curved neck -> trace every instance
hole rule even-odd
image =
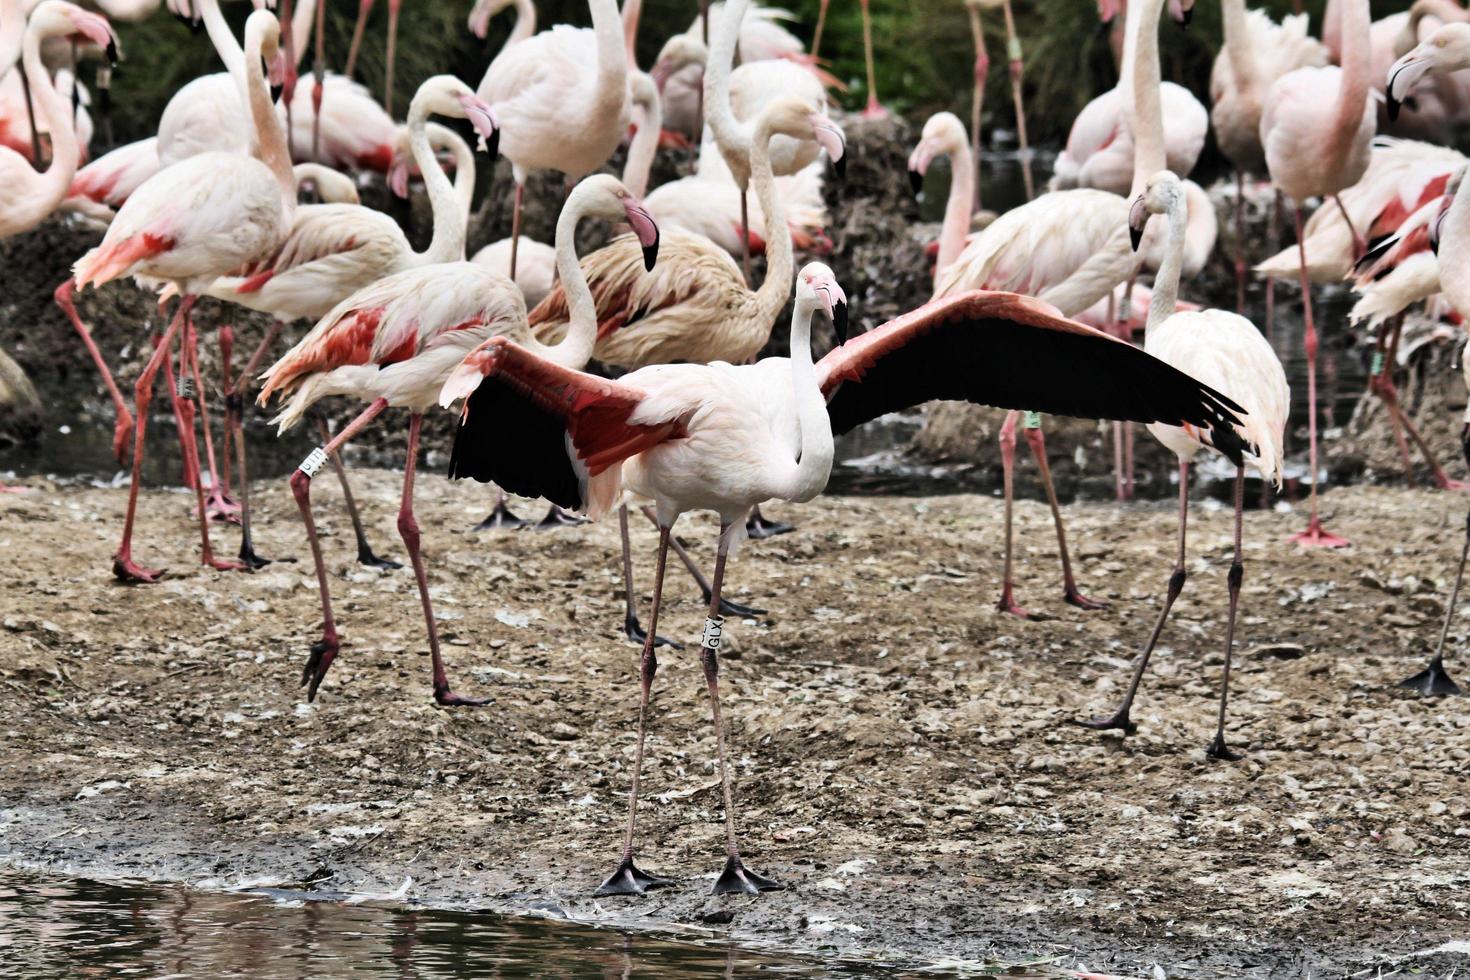
[[[623,184],[636,197],[643,197],[646,192],[652,165],[657,151],[662,121],[660,100],[655,86],[647,75],[639,72],[632,76],[632,103],[637,111],[634,116],[635,134],[630,142],[623,174]]]
[[[772,131],[763,120],[757,125],[750,149],[751,181],[761,208],[766,235],[767,270],[764,280],[755,294],[755,301],[763,322],[773,323],[783,307],[792,287],[794,272],[793,246],[784,206],[777,193],[769,155]]]
[[[1342,52],[1342,26],[1341,19],[1344,0],[1327,0],[1323,15],[1321,30],[1321,36],[1323,43],[1328,49],[1330,59],[1336,63],[1341,62]]]
[[[1445,23],[1455,23],[1467,20],[1467,11],[1452,0],[1415,0],[1409,11],[1409,17],[1404,31],[1398,40],[1396,54],[1401,56],[1418,43],[1418,34],[1421,21],[1427,17],[1433,17]]]
[[[318,0],[296,0],[297,5],[293,11],[290,28],[295,66],[299,69],[310,43],[310,34],[314,25],[315,11]]]
[[[280,117],[276,112],[270,97],[262,63],[260,42],[256,38],[244,60],[247,102],[250,110],[258,148],[257,155],[271,170],[276,179],[288,208],[294,208],[296,197],[295,178]]]
[[[50,74],[44,66],[41,55],[41,35],[35,31],[27,31],[22,42],[22,60],[39,113],[49,126],[52,149],[51,160],[44,175],[46,185],[56,200],[60,200],[70,185],[79,160],[80,146],[74,130],[74,119],[70,101],[57,91]]]
[[[428,100],[416,97],[411,105],[409,114],[410,150],[421,173],[430,200],[433,218],[432,239],[426,251],[415,254],[419,262],[435,264],[463,260],[464,256],[469,205],[468,200],[462,204],[448,178],[436,159],[427,134]],[[451,151],[455,153],[457,167],[461,162],[457,150],[451,144]],[[467,190],[472,193],[473,172]],[[472,155],[469,165],[473,171]]]
[[[431,147],[436,150],[447,151],[453,159],[455,170],[453,189],[456,205],[466,224],[471,209],[476,175],[476,166],[473,152],[467,142],[456,132],[448,127],[428,121],[425,128]]]
[[[530,37],[535,33],[537,14],[532,0],[514,0],[516,16],[512,29],[501,49],[501,53],[513,45]]]
[[[596,89],[587,118],[596,121],[606,120],[609,116],[621,114],[627,95],[628,62],[619,12],[615,0],[590,0],[590,4],[598,54]]]
[[[1222,0],[1222,15],[1224,23],[1224,46],[1230,64],[1235,87],[1240,93],[1255,94],[1258,81],[1258,71],[1248,25],[1245,0]]]
[[[704,109],[706,120],[722,150],[726,153],[750,151],[750,141],[733,115],[729,93],[730,79],[740,27],[749,0],[726,0],[723,19],[714,34],[707,61],[705,74]],[[748,179],[745,175],[735,174],[737,183],[744,189]]]
[[[636,50],[637,36],[641,12],[642,0],[623,0],[622,16],[622,25],[624,37],[627,65],[630,70],[635,70],[637,65]]]
[[[548,346],[537,343],[537,352],[563,366],[581,370],[591,358],[596,341],[598,324],[596,306],[576,253],[575,240],[577,226],[586,213],[585,199],[575,189],[558,217],[555,234],[555,253],[557,272],[565,293],[569,314],[568,328],[561,342]]]
[[[208,35],[228,73],[233,77],[238,85],[244,85],[244,51],[227,22],[220,8],[218,0],[197,0],[197,7]]]
[[[1363,120],[1366,101],[1369,94],[1371,65],[1369,0],[1343,0],[1341,15],[1342,47],[1342,73],[1327,157],[1328,161],[1340,161],[1354,142]]]
[[[1187,206],[1183,194],[1177,196],[1167,211],[1167,237],[1162,261],[1154,280],[1148,316],[1145,327],[1145,337],[1174,312],[1177,302],[1188,218]]]
[[[1463,188],[1453,197],[1448,211],[1441,221],[1439,253],[1440,270],[1461,270],[1470,265],[1470,188]],[[1443,276],[1441,281],[1448,299],[1457,308],[1466,308],[1460,304],[1470,305],[1470,277],[1449,274]]]
[[[1140,193],[1148,177],[1166,167],[1166,162],[1161,103],[1161,73],[1158,48],[1159,19],[1164,0],[1133,0],[1128,9],[1130,16],[1136,11],[1134,60],[1132,65],[1133,111],[1132,126],[1134,146],[1134,158],[1132,194]]]
[[[970,228],[971,218],[974,208],[975,184],[975,171],[968,141],[961,139],[950,153],[951,169],[951,184],[939,239],[939,248],[936,265],[936,275],[943,272],[962,253]]]
[[[811,320],[814,310],[814,304],[799,297],[793,315],[790,339],[790,362],[797,417],[800,428],[800,453],[790,486],[783,489],[779,496],[783,499],[799,502],[811,500],[824,489],[829,479],[834,456],[834,446],[830,418],[815,375],[811,345]]]

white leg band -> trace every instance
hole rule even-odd
[[[724,617],[706,617],[704,628],[700,644],[702,648],[717,652],[721,641]]]
[[[321,446],[313,449],[297,468],[308,477],[314,477],[328,459],[327,454]]]

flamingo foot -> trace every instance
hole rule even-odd
[[[888,110],[878,102],[876,98],[870,96],[866,106],[862,113],[862,118],[872,120],[888,118],[889,114]]]
[[[7,486],[0,483],[0,493],[26,493],[31,491],[31,488],[20,486]]]
[[[1459,685],[1451,679],[1444,669],[1441,661],[1437,657],[1422,671],[1399,683],[1398,687],[1415,691],[1424,697],[1443,696],[1457,696],[1463,693]]]
[[[113,568],[113,574],[119,580],[128,584],[155,584],[166,574],[167,569],[150,569],[138,565],[131,559],[130,555],[119,554],[114,557]]]
[[[460,695],[451,690],[446,684],[441,685],[436,683],[434,689],[434,699],[437,704],[443,707],[452,707],[463,706],[468,707],[483,706],[491,703],[492,699],[488,697],[472,697]]]
[[[510,512],[503,498],[487,517],[469,529],[473,532],[515,529],[526,526],[529,522]]]
[[[252,570],[257,570],[272,564],[274,560],[264,558],[258,555],[251,544],[243,542],[237,557]]]
[[[577,526],[588,523],[586,519],[570,513],[557,506],[553,505],[544,518],[531,529],[538,531],[548,531]]]
[[[760,875],[745,868],[739,858],[733,856],[728,859],[710,894],[717,895],[734,893],[739,894],[758,894],[765,891],[782,890],[785,886],[774,880]]]
[[[647,634],[636,615],[630,615],[625,618],[624,633],[628,639],[641,646],[647,642]],[[680,649],[681,645],[661,636],[655,636],[654,647],[667,646],[673,649]]]
[[[1005,583],[1001,597],[995,606],[998,611],[1012,615],[1025,620],[1035,620],[1037,617],[1017,604],[1013,595],[1013,587],[1011,583]]]
[[[364,538],[359,544],[357,560],[360,565],[386,570],[393,570],[402,568],[403,564],[377,556]],[[479,530],[478,525],[471,530]]]
[[[643,895],[649,890],[676,885],[678,883],[673,879],[647,874],[636,867],[631,858],[623,860],[613,874],[606,879],[594,892],[594,897],[621,895]]]
[[[202,560],[202,564],[219,571],[252,572],[256,569],[246,562],[211,557]]]
[[[124,410],[115,423],[112,447],[114,456],[121,463],[126,464],[129,460],[132,451],[131,442],[134,426],[134,419],[132,415]]]
[[[1135,734],[1138,726],[1130,720],[1128,709],[1121,709],[1111,717],[1099,717],[1074,722],[1080,726],[1100,731],[1114,730],[1121,731],[1125,736]]]
[[[303,669],[301,684],[308,686],[307,698],[309,703],[314,701],[321,683],[340,649],[340,640],[334,635],[325,635],[311,646],[309,658]]]
[[[1436,468],[1434,471],[1434,483],[1437,489],[1448,491],[1463,491],[1470,490],[1470,483],[1449,478],[1442,469]]]
[[[1338,548],[1345,547],[1351,544],[1348,539],[1331,534],[1323,528],[1318,517],[1313,515],[1306,530],[1288,538],[1288,542],[1309,547]]]
[[[1110,608],[1110,604],[1102,600],[1093,599],[1082,594],[1075,585],[1066,587],[1064,594],[1064,601],[1071,605],[1084,610],[1101,610]]]
[[[756,508],[747,519],[746,528],[747,537],[758,540],[793,532],[797,528],[793,525],[777,521],[767,521]]]
[[[1218,734],[1206,750],[1208,758],[1224,761],[1238,761],[1244,758],[1243,754],[1230,749],[1226,744],[1222,735]]]
[[[206,516],[210,522],[240,525],[242,509],[240,504],[221,489],[212,487],[206,497]]]
[[[723,596],[719,600],[718,613],[723,617],[753,618],[766,614],[767,610],[751,606],[748,606],[733,602]],[[710,602],[711,595],[710,591],[705,591],[703,598],[706,605]]]

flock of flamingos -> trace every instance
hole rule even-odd
[[[633,863],[638,783],[668,549],[675,548],[710,602],[700,644],[723,780],[729,858],[715,893],[780,888],[740,862],[717,684],[723,615],[751,612],[720,597],[729,549],[746,533],[780,533],[751,512],[766,500],[811,501],[829,481],[835,433],[931,399],[958,399],[1011,409],[1001,433],[1008,505],[1003,610],[1024,616],[1011,586],[1010,478],[1018,427],[1041,465],[1059,531],[1067,602],[1093,609],[1072,578],[1037,413],[1142,422],[1179,460],[1178,554],[1165,599],[1117,712],[1086,724],[1131,733],[1130,709],[1153,647],[1184,584],[1189,464],[1206,447],[1233,462],[1235,518],[1224,665],[1212,758],[1235,759],[1224,732],[1240,581],[1244,467],[1279,485],[1289,404],[1287,376],[1259,328],[1238,313],[1179,302],[1179,281],[1198,272],[1216,244],[1215,209],[1189,176],[1210,128],[1235,170],[1238,243],[1247,176],[1267,178],[1294,215],[1298,244],[1256,266],[1267,279],[1300,277],[1304,299],[1312,494],[1301,546],[1342,546],[1317,516],[1316,349],[1310,283],[1353,277],[1361,295],[1354,315],[1379,331],[1373,381],[1400,433],[1419,440],[1395,399],[1391,370],[1404,310],[1423,300],[1447,312],[1470,309],[1470,260],[1470,195],[1458,195],[1466,158],[1437,144],[1470,103],[1470,14],[1447,0],[1418,0],[1411,11],[1372,24],[1367,0],[1330,0],[1320,42],[1299,13],[1278,24],[1239,0],[1222,0],[1226,38],[1211,75],[1211,108],[1160,76],[1159,35],[1165,0],[1101,5],[1122,33],[1120,82],[1079,114],[1049,190],[977,229],[978,120],[985,65],[981,12],[1010,0],[967,0],[979,45],[971,132],[950,112],[929,119],[908,163],[917,180],[939,156],[953,164],[930,303],[850,337],[842,278],[820,261],[795,268],[795,250],[820,248],[828,165],[839,179],[847,149],[818,56],[826,3],[809,53],[776,12],[738,0],[707,6],[644,75],[632,56],[640,0],[588,0],[592,26],[536,30],[532,0],[479,0],[468,24],[482,38],[492,17],[513,4],[516,25],[476,88],[446,74],[422,82],[400,126],[390,104],[398,0],[389,0],[388,87],[381,103],[351,77],[371,0],[363,0],[344,75],[325,71],[320,0],[251,13],[238,40],[214,0],[168,0],[174,14],[203,26],[226,71],[189,81],[167,105],[155,135],[82,165],[93,123],[77,102],[76,58],[116,56],[109,20],[63,0],[0,0],[0,235],[20,235],[61,211],[106,230],[54,294],[101,369],[116,408],[114,451],[133,462],[126,519],[112,569],[126,583],[155,583],[163,573],[133,558],[134,522],[155,378],[163,371],[196,500],[204,564],[233,573],[265,564],[252,547],[241,400],[255,380],[284,431],[327,396],[351,396],[366,406],[290,476],[319,579],[323,624],[302,678],[314,698],[341,646],[310,500],[312,479],[340,448],[390,407],[410,413],[399,525],[422,599],[438,704],[481,703],[452,689],[443,666],[413,504],[422,419],[438,406],[459,412],[449,473],[552,503],[549,524],[620,510],[629,636],[642,643],[639,732],[622,859],[598,894],[637,894],[667,883]],[[191,310],[205,296],[272,314],[276,323],[238,376],[224,375],[224,450],[238,457],[240,502],[201,473],[196,418],[214,471],[214,450]],[[76,291],[132,276],[174,308],[127,402],[73,305]],[[513,235],[465,260],[476,151],[508,157],[515,177]],[[398,194],[421,179],[433,209],[432,241],[417,252],[392,218],[358,204],[354,174],[377,171]],[[652,605],[645,630],[634,607],[627,530],[631,499],[660,531]],[[551,244],[518,234],[528,174],[560,172],[568,187]],[[722,526],[709,579],[670,536],[680,514],[712,509]],[[662,145],[697,142],[698,172],[648,191],[649,168]],[[238,561],[211,550],[210,519],[236,512],[244,533]],[[603,247],[579,257],[575,232],[586,219],[608,221],[618,233]],[[793,294],[789,357],[757,358]],[[1406,684],[1430,694],[1455,693],[1439,657]],[[284,323],[311,321],[298,343],[261,371]],[[818,361],[813,352],[812,318],[830,319],[837,345]],[[155,1],[97,0],[115,18],[147,17]],[[878,115],[866,1],[862,0],[869,115]],[[751,288],[749,253],[765,250],[765,280]],[[1012,45],[1014,95],[1024,143],[1018,46]],[[467,120],[478,148],[432,117]],[[622,179],[601,171],[627,141]],[[1170,14],[1188,24],[1191,0],[1170,0]],[[513,524],[502,493],[489,525]],[[361,561],[378,563],[355,517]],[[316,28],[311,75],[296,74]],[[1248,257],[1234,256],[1242,306]],[[1132,287],[1140,271],[1152,273],[1152,292]],[[614,380],[588,370],[592,363],[624,372]],[[1142,319],[1143,347],[1127,339]]]

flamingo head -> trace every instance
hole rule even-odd
[[[167,0],[167,8],[178,20],[184,24],[196,35],[204,30],[202,18],[194,8],[192,0]]]
[[[655,265],[659,249],[660,233],[656,223],[639,198],[628,190],[618,179],[606,174],[595,174],[585,178],[574,188],[565,205],[564,212],[600,218],[617,223],[626,223],[635,235],[642,249],[646,271],[651,271]]]
[[[815,262],[805,265],[798,274],[796,285],[796,299],[798,310],[803,310],[808,314],[818,308],[823,309],[831,319],[838,344],[845,344],[848,334],[847,299],[832,270],[824,263]]]
[[[488,36],[488,24],[492,18],[512,4],[512,0],[479,0],[472,9],[468,19],[468,27],[472,34],[482,40]]]
[[[936,157],[954,153],[966,144],[967,136],[963,125],[957,117],[948,112],[941,112],[930,117],[925,123],[920,140],[908,158],[908,168],[911,187],[917,196],[922,187],[924,177],[929,166]]]
[[[680,34],[672,37],[666,42],[649,74],[661,93],[669,77],[694,64],[704,69],[708,58],[708,49],[697,37],[687,34]]]
[[[100,15],[89,12],[65,0],[47,0],[35,8],[28,22],[30,27],[43,37],[69,37],[93,44],[105,52],[109,61],[115,63],[117,59],[116,40],[108,21]]]
[[[1385,89],[1387,114],[1391,121],[1397,119],[1402,105],[1407,102],[1416,83],[1425,75],[1432,72],[1452,72],[1470,66],[1470,23],[1451,23],[1443,26],[1396,61],[1389,69]]]
[[[493,160],[498,155],[499,133],[498,123],[494,110],[486,101],[478,97],[468,85],[451,75],[440,75],[429,78],[421,84],[410,106],[409,118],[437,115],[467,119],[479,135],[479,148],[488,153]]]
[[[1194,4],[1194,0],[1169,0],[1168,5],[1171,18],[1186,29],[1191,25]]]
[[[768,102],[756,118],[753,139],[763,146],[774,135],[784,135],[795,139],[815,141],[831,158],[835,174],[841,179],[845,174],[845,136],[841,128],[808,100],[792,96],[781,96]]]
[[[1151,214],[1168,214],[1185,208],[1185,189],[1179,178],[1169,170],[1161,170],[1147,180],[1144,191],[1131,203],[1128,220],[1130,238],[1133,250],[1137,251],[1140,246],[1148,219]]]
[[[1123,0],[1098,0],[1097,4],[1100,27],[1105,28],[1113,22],[1123,8]]]

